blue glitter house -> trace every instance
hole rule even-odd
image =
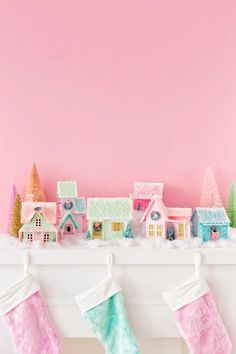
[[[204,242],[212,240],[223,239],[228,239],[228,230],[230,222],[225,209],[223,207],[217,208],[203,208],[197,207],[194,211],[191,221],[192,221],[192,233],[194,237],[201,237]]]

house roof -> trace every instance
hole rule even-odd
[[[170,220],[190,220],[192,215],[192,209],[190,208],[172,208],[166,207],[166,209],[167,215]]]
[[[91,220],[132,220],[132,198],[88,198],[87,203],[87,218]]]
[[[73,181],[61,181],[57,182],[57,197],[60,198],[76,198],[77,196],[77,182]]]
[[[35,227],[30,227],[26,224],[25,224],[20,228],[19,232],[35,232]],[[55,228],[53,225],[48,225],[44,227],[43,230],[44,233],[49,232],[57,232],[56,226]]]
[[[26,224],[24,223],[29,223],[37,212],[39,212],[40,209],[40,213],[43,214],[43,215],[48,223],[55,224],[56,222],[56,203],[52,202],[24,202],[22,203],[21,216],[21,223]]]
[[[163,200],[157,197],[151,200],[141,220],[141,222],[145,221],[147,217],[152,210],[156,202],[157,203],[158,203],[159,208],[160,208],[164,211],[166,218],[167,221],[188,221],[191,219],[192,213],[192,209],[190,208],[169,208],[164,206]]]
[[[195,210],[194,214],[196,213],[198,214],[200,223],[205,224],[215,224],[213,225],[222,224],[229,224],[230,222],[227,214],[225,208],[221,207],[209,208],[203,208],[197,207]]]
[[[68,219],[69,218],[74,225],[75,228],[78,229],[78,225],[74,218],[71,214],[72,213],[69,213],[65,214],[59,226],[59,229],[62,229],[63,228],[65,224]]]
[[[163,197],[163,190],[164,184],[159,182],[154,183],[146,182],[135,182],[134,185],[133,199],[151,199],[156,196],[157,196],[162,199]]]
[[[84,197],[80,197],[75,199],[75,213],[78,214],[85,214],[86,212],[86,199]]]
[[[160,206],[160,209],[164,210],[165,214],[166,218],[167,217],[164,204],[161,198],[153,198],[150,202],[147,208],[144,213],[143,218],[142,216],[141,222],[145,221],[147,217],[151,211],[154,206],[154,205],[157,201],[159,208]]]

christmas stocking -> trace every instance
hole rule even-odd
[[[174,313],[175,320],[181,334],[185,340],[188,346],[190,354],[230,354],[232,346],[228,334],[216,307],[213,296],[209,289],[208,285],[205,279],[201,276],[199,272],[201,257],[200,253],[196,253],[195,258],[195,265],[196,269],[195,276],[173,290],[163,294],[165,300],[170,308]]]
[[[10,288],[0,293],[0,313],[4,320],[14,340],[18,354],[62,354],[62,348],[60,340],[49,317],[46,305],[40,291],[40,288],[36,281],[28,271],[28,254],[25,255],[25,276]]]
[[[140,352],[139,346],[130,327],[120,288],[113,278],[111,270],[112,264],[112,255],[108,254],[108,275],[104,280],[95,287],[80,295],[76,296],[75,300],[79,306],[81,311],[88,322],[89,326],[93,330],[95,334],[105,347],[106,354],[139,354]]]

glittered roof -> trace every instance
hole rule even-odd
[[[52,202],[24,202],[22,203],[21,216],[21,223],[29,223],[32,219],[37,211],[43,214],[46,219],[47,223],[55,224],[56,222],[56,203]]]
[[[180,207],[171,208],[167,207],[166,210],[168,217],[171,220],[179,220],[177,219],[186,220],[184,219],[190,220],[192,215],[192,209],[190,208],[178,208]]]
[[[78,225],[74,218],[71,214],[72,213],[67,213],[63,218],[59,226],[59,230],[61,230],[64,226],[67,220],[70,219],[71,221],[74,225],[75,229],[78,229]]]
[[[132,198],[88,198],[87,203],[87,218],[91,220],[132,220]]]
[[[197,207],[195,210],[194,214],[197,213],[199,217],[199,222],[203,224],[215,224],[213,225],[222,224],[229,224],[229,219],[227,215],[226,210],[223,208],[217,208],[219,207],[211,208],[203,208]]]
[[[154,197],[150,202],[141,220],[141,222],[145,221],[148,215],[150,214],[154,207],[164,212],[166,220],[169,221],[181,221],[183,222],[190,221],[192,214],[192,209],[190,208],[173,208],[165,207],[165,206],[161,198],[157,197]]]
[[[133,198],[136,199],[151,199],[156,196],[157,196],[162,199],[163,195],[163,183],[159,183],[139,182],[135,182],[134,187]]]
[[[26,224],[22,224],[24,225],[20,228],[19,232],[34,232],[35,230],[35,226],[31,227],[33,226],[29,226]],[[49,225],[44,226],[43,228],[43,232],[57,232],[56,226],[55,228],[54,226],[49,224]]]
[[[74,181],[61,181],[57,182],[57,197],[60,198],[76,198],[77,196],[77,183]]]

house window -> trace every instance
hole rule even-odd
[[[150,237],[154,236],[154,225],[153,224],[149,224],[149,236],[152,236]]]
[[[184,224],[182,223],[181,222],[178,226],[178,236],[180,239],[184,238],[185,234],[184,236]]]
[[[124,228],[124,224],[121,222],[112,222],[112,231],[117,232],[123,232]]]
[[[45,233],[44,236],[44,242],[49,242],[50,240],[50,235],[47,233]]]
[[[28,233],[27,236],[27,240],[31,242],[33,241],[33,234],[32,233]]]
[[[35,222],[35,226],[42,226],[42,220],[40,218],[36,218]]]
[[[163,226],[160,224],[158,224],[157,227],[157,236],[161,237],[163,234]]]

